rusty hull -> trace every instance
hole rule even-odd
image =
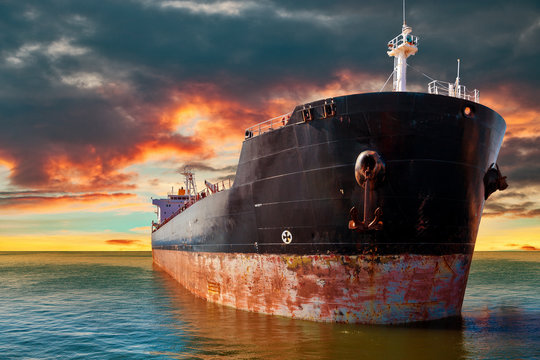
[[[209,301],[249,311],[315,321],[378,324],[392,324],[440,319],[460,314],[472,255],[460,254],[440,255],[295,255],[193,252],[153,249],[153,261],[194,294]]]

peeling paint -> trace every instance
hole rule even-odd
[[[244,310],[316,321],[357,323],[388,324],[432,320],[460,314],[471,259],[471,255],[459,254],[439,256],[433,255],[353,255],[349,256],[333,255],[293,255],[222,253],[196,253],[192,252],[154,249],[154,262],[194,294],[210,301]]]

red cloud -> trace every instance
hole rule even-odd
[[[519,247],[519,249],[527,251],[540,251],[540,248],[537,248],[533,246],[529,245],[521,245],[513,243],[509,243],[511,244],[506,244],[506,246],[513,247]]]
[[[135,245],[141,242],[139,241],[141,240],[122,239],[110,239],[112,240],[107,240],[104,242],[110,245]]]

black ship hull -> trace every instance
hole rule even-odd
[[[495,111],[476,103],[446,96],[404,92],[353,95],[324,100],[297,107],[286,126],[246,139],[243,145],[233,187],[197,202],[152,233],[152,245],[155,261],[195,293],[210,300],[249,310],[293,316],[317,320],[377,323],[388,323],[427,320],[459,314],[486,194],[484,179],[491,164],[495,163],[507,125]],[[205,269],[190,265],[195,255],[217,260],[259,262],[261,273],[252,277],[243,287],[257,289],[258,293],[269,291],[263,263],[295,262],[294,276],[301,275],[294,284],[314,276],[319,287],[295,300],[288,310],[270,298],[245,303],[236,299],[242,296],[233,284],[242,282],[232,269],[229,278],[211,279]],[[377,154],[385,171],[362,187],[355,178],[355,164],[360,154],[367,151]],[[332,279],[342,287],[358,288],[357,303],[366,303],[354,309],[355,316],[348,316],[346,304],[356,298],[342,297],[343,303],[332,297],[321,297],[329,288],[336,292]],[[313,307],[313,300],[341,304],[326,311],[297,311]],[[341,257],[345,271],[324,272],[320,264],[338,262]],[[378,281],[368,300],[363,290],[370,281]],[[357,277],[358,284],[341,283],[339,277]],[[361,281],[363,271],[374,273]],[[392,279],[400,279],[401,285],[391,285]],[[430,276],[432,285],[418,285],[418,281],[429,282]],[[281,271],[278,263],[270,271]],[[189,279],[204,283],[201,287]],[[281,296],[290,296],[285,288]],[[204,260],[200,266],[209,267]],[[385,313],[385,302],[390,309]]]

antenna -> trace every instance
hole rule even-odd
[[[192,196],[196,197],[197,193],[196,187],[194,179],[194,175],[189,165],[185,165],[183,172],[181,174],[185,176],[186,193],[189,197],[189,201],[191,202]]]
[[[405,0],[403,0],[403,25],[406,25],[405,14]]]
[[[457,75],[455,84],[456,88],[457,90],[459,86],[460,76],[459,78],[460,70],[460,59],[457,59]]]

